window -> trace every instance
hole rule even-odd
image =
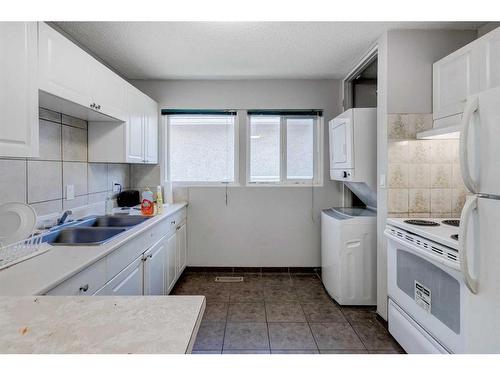
[[[169,158],[170,178],[172,182],[177,182],[193,184],[206,184],[231,183],[236,181],[236,172],[235,167],[237,163],[236,148],[236,112],[221,113],[194,114],[184,113],[168,115],[169,141]]]
[[[248,165],[247,180],[249,184],[308,184],[321,184],[321,174],[320,157],[321,145],[320,118],[318,114],[270,113],[263,111],[249,111],[248,152]]]

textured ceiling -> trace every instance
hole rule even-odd
[[[357,60],[377,39],[385,30],[398,28],[415,29],[476,29],[484,23],[450,22],[224,22],[56,22],[57,26],[79,43],[128,79],[245,79],[268,78],[342,78]]]

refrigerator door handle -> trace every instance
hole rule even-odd
[[[459,241],[459,255],[460,265],[461,271],[464,277],[465,283],[468,288],[473,294],[477,294],[478,290],[478,284],[477,280],[472,277],[469,271],[467,248],[467,239],[468,227],[471,215],[474,210],[477,209],[477,195],[468,196],[462,212],[460,220]]]
[[[460,167],[463,181],[468,190],[474,193],[478,193],[478,190],[476,182],[473,179],[470,173],[469,165],[468,160],[468,140],[469,130],[471,123],[471,119],[474,113],[478,110],[479,106],[479,101],[477,96],[470,96],[467,100],[463,114],[461,124],[461,128],[459,146]]]

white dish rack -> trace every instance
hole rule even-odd
[[[31,236],[29,238],[15,243],[4,246],[0,243],[0,270],[7,268],[13,265],[42,254],[49,250],[52,246],[42,242],[45,233]]]

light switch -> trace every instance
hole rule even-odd
[[[381,174],[380,177],[380,186],[381,188],[385,188],[386,186],[386,176],[385,174]]]
[[[67,200],[71,200],[75,199],[75,190],[74,185],[68,185],[70,184],[66,185],[66,198]]]

